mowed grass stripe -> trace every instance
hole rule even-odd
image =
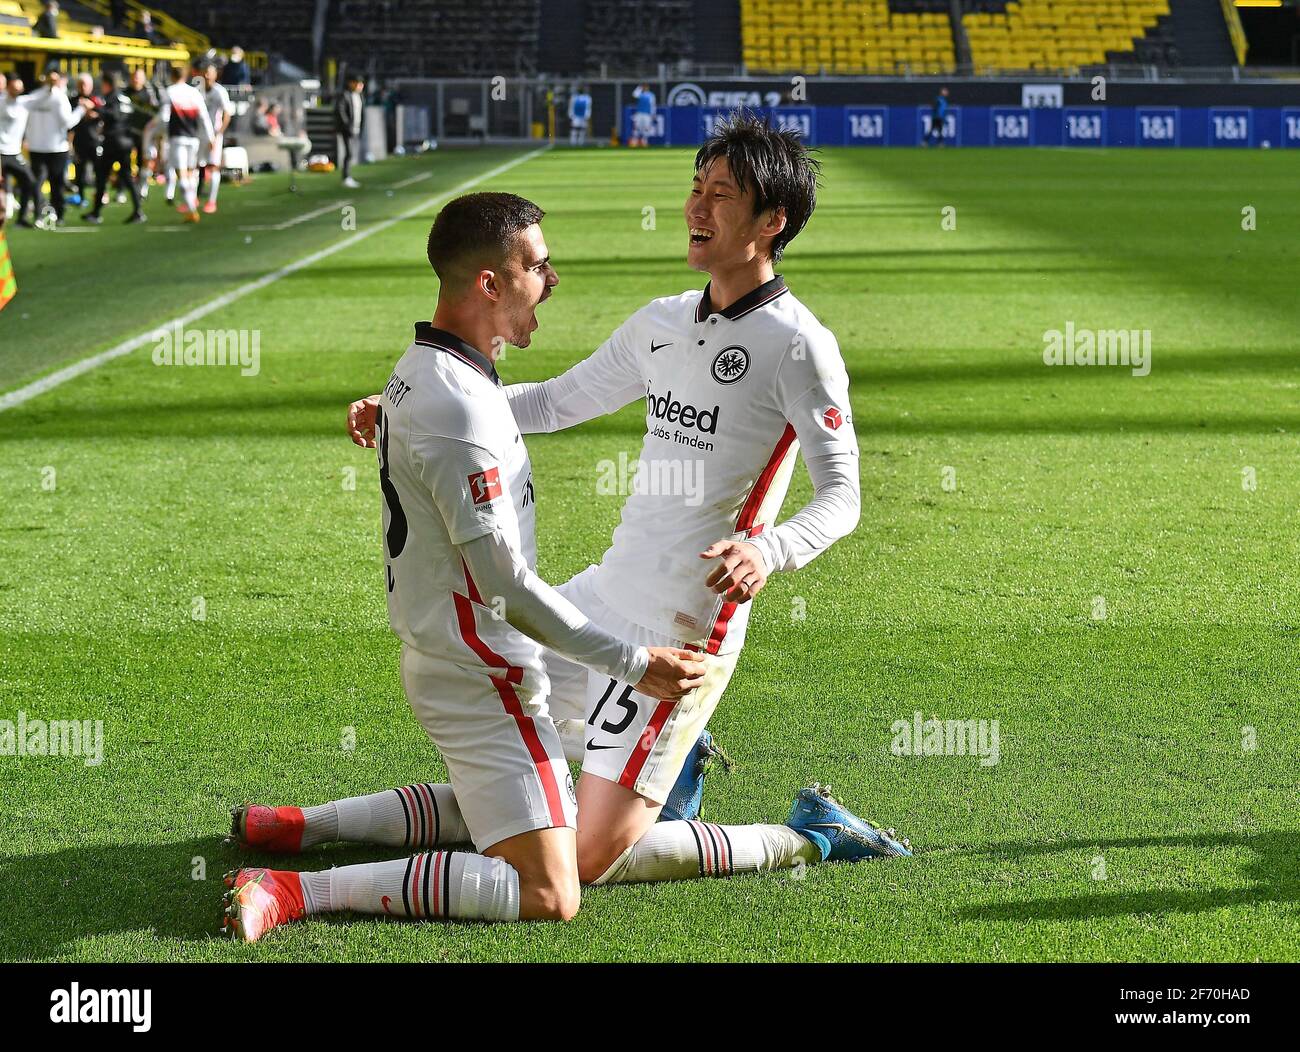
[[[112,211],[92,254],[32,230],[11,239],[23,295],[0,315],[0,390],[35,374],[49,381],[55,366],[116,343],[107,361],[145,325],[174,317],[178,305],[253,286],[256,279],[321,257],[303,251],[323,246],[336,252],[352,240],[345,231],[368,237],[381,224],[436,204],[441,195],[402,210],[409,198],[379,181],[419,167],[416,178],[436,178],[446,186],[469,188],[496,164],[504,171],[534,154],[508,148],[487,148],[482,151],[450,150],[429,158],[391,159],[369,167],[367,178],[376,180],[348,198],[353,211],[345,224],[336,176],[300,175],[298,194],[287,194],[287,175],[261,175],[248,187],[226,186],[219,213],[196,227],[182,225],[157,188],[149,197],[150,227],[121,227]],[[71,325],[69,303],[90,311],[94,324]],[[249,220],[274,229],[252,235],[243,229]],[[0,398],[0,410],[19,403],[13,390]],[[161,230],[177,233],[177,238],[160,239],[143,236]],[[266,225],[265,207],[284,219]]]

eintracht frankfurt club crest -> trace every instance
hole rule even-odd
[[[749,368],[749,355],[745,348],[735,345],[724,348],[719,352],[713,361],[711,369],[712,375],[717,382],[728,385],[733,384],[743,378]]]

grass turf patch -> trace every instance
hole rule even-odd
[[[104,719],[105,761],[0,757],[0,958],[118,960],[1291,960],[1300,946],[1300,839],[1296,819],[1297,571],[1296,233],[1290,171],[1281,152],[828,151],[819,211],[781,267],[793,290],[837,336],[850,371],[862,455],[863,519],[856,533],[799,573],[775,576],[758,603],[745,656],[712,726],[741,769],[709,778],[705,816],[723,823],[782,820],[799,785],[828,781],[852,808],[911,836],[918,858],[715,881],[589,890],[572,925],[401,924],[347,916],[284,929],[251,949],[216,940],[220,872],[240,859],[221,843],[228,807],[245,799],[308,803],[446,774],[402,696],[384,607],[374,460],[343,437],[345,402],[378,389],[437,292],[422,251],[433,207],[240,300],[199,324],[261,333],[262,371],[157,368],[143,349],[0,416],[0,717]],[[303,201],[272,178],[224,195],[219,216],[173,235],[110,228],[79,238],[15,232],[20,298],[0,315],[0,390],[163,322],[195,297],[215,295],[348,235],[333,212],[277,232],[239,232],[238,226],[282,222],[345,196],[329,177],[306,177]],[[506,380],[541,379],[580,359],[645,300],[702,284],[683,264],[688,151],[552,151],[484,184],[537,199],[561,282],[531,348],[501,362]],[[537,481],[542,576],[557,582],[600,557],[618,517],[618,499],[596,499],[597,462],[638,450],[643,424],[637,405],[568,433],[529,438]],[[519,155],[507,151],[441,152],[368,169],[358,230]],[[1151,330],[1152,372],[1043,365],[1043,333],[1065,327]],[[892,756],[891,725],[914,715],[999,720],[1000,759]],[[92,244],[134,281],[90,300],[73,263]],[[385,857],[383,848],[317,850],[293,867]],[[810,495],[800,469],[785,511]],[[1240,229],[1243,206],[1258,208],[1259,230]],[[427,170],[430,178],[393,192],[384,187]],[[72,301],[94,304],[79,322],[66,311]],[[944,207],[956,208],[957,230],[940,228]]]

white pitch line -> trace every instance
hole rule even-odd
[[[388,185],[387,189],[399,189],[427,179],[432,177],[433,172],[425,172],[414,175],[408,178]]]
[[[472,188],[536,157],[550,149],[549,144],[506,162],[452,189],[426,199],[397,215],[351,235],[335,243],[217,297],[184,314],[159,323],[148,330],[93,356],[74,363],[29,384],[0,396],[0,412],[13,408],[117,358],[124,356],[154,338],[158,331],[178,324],[185,326],[264,288],[289,275],[310,266],[371,236],[417,215],[424,210]]]
[[[284,230],[310,220],[328,212],[341,208],[351,203],[350,199],[344,199],[324,206],[320,208],[277,224],[263,225],[245,225],[238,227],[242,231]]]

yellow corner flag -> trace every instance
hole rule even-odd
[[[16,296],[17,288],[12,262],[9,255],[6,237],[4,231],[0,228],[0,311]]]

